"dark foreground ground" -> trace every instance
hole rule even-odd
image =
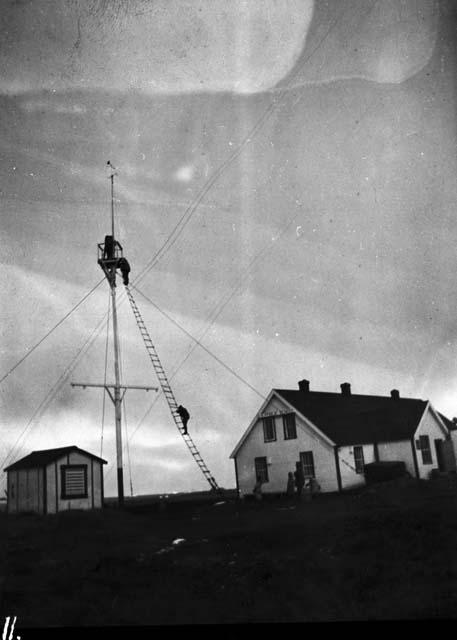
[[[280,498],[259,504],[222,498],[170,503],[164,509],[141,500],[122,513],[112,507],[93,513],[73,512],[50,517],[0,515],[1,544],[0,549],[0,616],[17,616],[18,628],[49,626],[164,625],[171,624],[423,619],[457,618],[457,485],[453,479],[443,478],[426,483],[403,481],[345,495],[321,495],[311,502],[289,503]]]

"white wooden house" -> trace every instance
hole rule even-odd
[[[35,451],[4,469],[7,474],[7,513],[36,512],[40,514],[49,514],[67,510],[80,509],[97,509],[103,506],[104,491],[103,478],[103,465],[107,462],[101,458],[81,449],[76,446],[69,446],[61,448]]]
[[[400,397],[399,391],[394,390],[387,396],[352,395],[350,383],[341,384],[341,393],[316,392],[310,391],[308,380],[301,380],[298,390],[273,389],[264,402],[230,456],[234,459],[237,486],[240,496],[252,493],[257,476],[263,480],[262,493],[285,493],[289,471],[295,471],[296,462],[301,462],[305,476],[316,478],[323,492],[339,491],[356,487],[365,483],[364,464],[378,461],[403,461],[411,476],[423,479],[428,478],[432,469],[455,470],[455,458],[450,433],[453,423],[436,411],[428,401]]]

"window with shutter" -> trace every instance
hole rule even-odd
[[[256,479],[260,478],[261,482],[265,483],[269,482],[267,461],[266,457],[256,457],[255,460],[255,471]]]
[[[428,435],[421,435],[419,438],[422,457],[422,462],[425,466],[425,464],[432,464],[432,456],[430,446],[430,441]]]
[[[305,477],[315,477],[315,469],[313,455],[313,451],[300,452],[300,460],[302,465],[303,473]]]
[[[276,432],[275,421],[274,417],[263,417],[263,422],[264,442],[269,442],[276,441]]]
[[[357,474],[363,474],[364,472],[364,461],[363,446],[354,446],[353,451],[354,456],[355,468]]]
[[[296,439],[297,437],[296,425],[295,414],[291,413],[283,416],[284,439]]]
[[[83,498],[88,496],[87,487],[87,465],[63,465],[61,468],[61,497],[64,499],[70,499]]]

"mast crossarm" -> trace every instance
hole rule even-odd
[[[120,396],[119,401],[122,402],[125,395],[127,389],[136,389],[148,391],[158,391],[157,387],[142,386],[134,385],[122,385],[108,384],[86,383],[71,383],[71,387],[80,387],[84,388],[89,387],[104,388],[107,392],[114,405],[116,405],[116,399],[111,390],[112,389],[124,390]]]
[[[71,387],[97,387],[101,388],[112,389],[116,388],[116,384],[106,384],[100,383],[102,384],[90,383],[71,383]],[[145,386],[133,385],[119,385],[118,388],[126,390],[129,389],[135,389],[148,391],[152,390],[158,392],[158,387]]]

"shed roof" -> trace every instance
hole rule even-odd
[[[405,440],[413,437],[428,403],[424,400],[392,397],[321,392],[281,389],[274,389],[274,391],[314,424],[337,445],[359,444]]]
[[[65,447],[44,450],[34,451],[28,455],[5,468],[4,471],[16,470],[21,469],[40,468],[44,467],[65,455],[72,452],[77,451],[91,458],[99,461],[103,464],[107,464],[107,461],[74,445]]]

